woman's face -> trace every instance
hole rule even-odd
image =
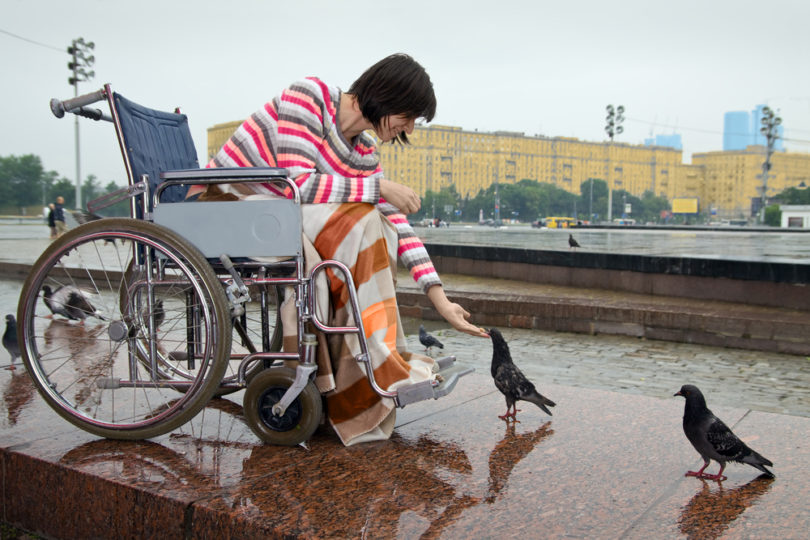
[[[408,135],[412,134],[415,124],[415,119],[411,118],[406,115],[390,115],[386,116],[381,119],[379,128],[374,130],[378,137],[384,142],[390,142],[400,133],[404,132]]]

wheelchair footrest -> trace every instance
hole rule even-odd
[[[473,372],[474,368],[464,366],[456,364],[453,355],[436,360],[436,363],[439,369],[436,373],[437,378],[440,382],[436,384],[432,381],[424,381],[415,384],[402,387],[397,390],[397,406],[401,408],[409,404],[429,399],[437,399],[450,393],[454,388],[461,377]]]

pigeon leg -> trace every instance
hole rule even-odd
[[[725,464],[720,464],[720,469],[717,474],[710,474],[706,473],[701,476],[702,478],[710,480],[723,481],[727,480],[727,477],[722,474],[725,468]]]
[[[685,473],[685,476],[694,476],[700,478],[704,478],[704,476],[703,472],[708,466],[710,462],[706,460],[703,467],[698,471],[697,472],[693,471],[687,471],[687,473]]]
[[[514,422],[521,423],[516,418],[516,412],[519,411],[514,404],[512,405],[508,405],[507,411],[503,416],[499,415],[499,418],[508,422],[510,417]],[[509,411],[515,408],[512,412]]]

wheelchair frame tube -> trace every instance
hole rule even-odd
[[[343,273],[349,293],[351,309],[355,323],[354,327],[333,327],[325,325],[317,317],[315,293],[311,290],[308,296],[308,309],[311,320],[315,327],[324,333],[335,334],[357,334],[361,352],[357,357],[357,361],[365,363],[367,379],[372,388],[378,395],[392,399],[399,405],[397,392],[393,392],[382,389],[377,383],[373,371],[364,328],[352,276],[348,267],[339,261],[331,260],[326,260],[314,265],[309,277],[309,289],[314,289],[315,279],[318,273],[331,266],[338,269]]]

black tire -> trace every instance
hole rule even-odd
[[[323,410],[321,396],[313,382],[309,381],[304,389],[281,417],[273,416],[272,407],[278,402],[295,379],[295,369],[284,367],[275,367],[256,374],[248,386],[243,401],[243,407],[246,420],[252,431],[263,441],[270,444],[292,446],[299,444],[309,439],[320,423]]]
[[[145,439],[167,433],[193,418],[216,392],[227,366],[223,360],[230,350],[230,327],[227,303],[219,281],[204,257],[187,241],[169,229],[141,220],[112,218],[90,222],[73,229],[52,243],[38,259],[23,287],[18,308],[19,335],[23,360],[41,395],[57,413],[71,423],[95,435],[116,439]],[[40,296],[46,285],[53,291],[62,286],[75,287],[94,304],[95,316],[80,311],[75,321],[52,314]],[[141,265],[147,255],[162,264]],[[194,366],[189,368],[188,357],[191,346]],[[156,373],[143,366],[152,364],[154,358]],[[173,377],[180,370],[191,377]],[[180,381],[176,387],[166,384],[167,380]],[[162,316],[155,312],[162,301]],[[161,265],[162,276],[154,272]]]

